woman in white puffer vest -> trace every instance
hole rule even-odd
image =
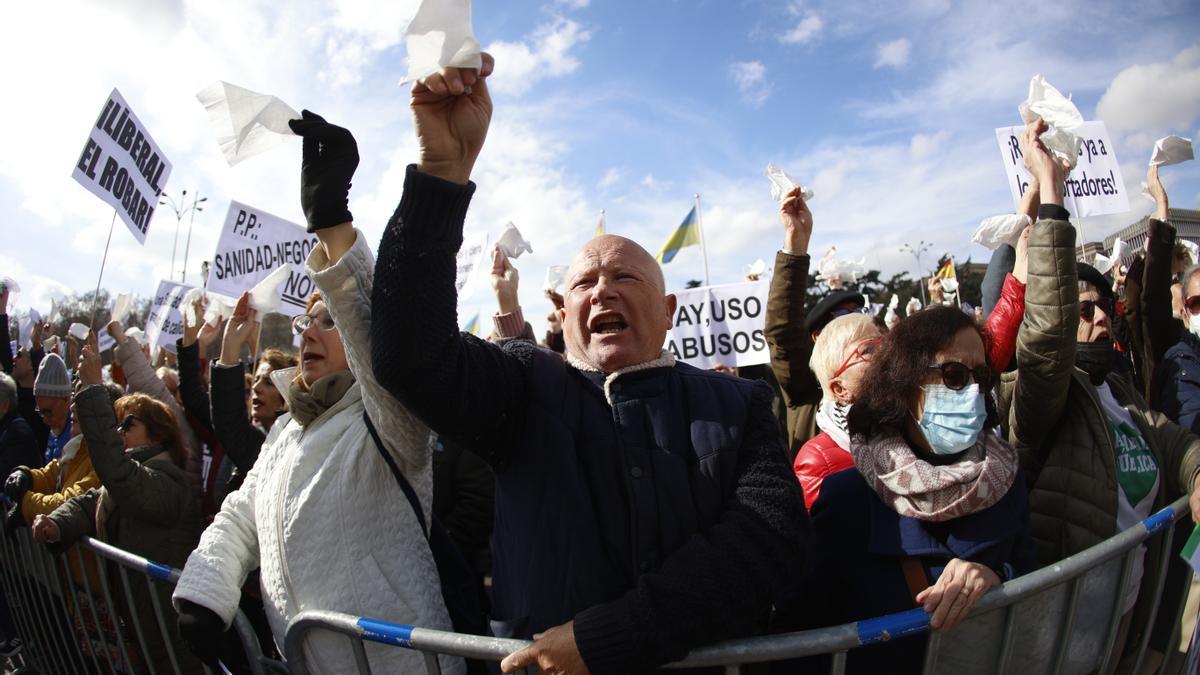
[[[302,610],[329,610],[422,627],[452,631],[434,560],[416,515],[370,436],[362,415],[367,412],[394,461],[416,491],[427,523],[431,519],[432,471],[430,431],[377,383],[371,369],[369,328],[374,259],[361,233],[354,228],[344,204],[350,175],[333,176],[349,151],[356,166],[357,152],[349,132],[320,121],[321,131],[345,134],[335,139],[323,137],[319,155],[314,140],[305,137],[303,184],[306,189],[316,180],[343,182],[341,213],[314,215],[313,191],[305,190],[305,211],[320,240],[307,259],[307,269],[319,291],[293,323],[301,336],[301,367],[275,371],[271,377],[287,400],[292,419],[264,449],[240,490],[230,494],[187,562],[172,599],[180,613],[180,631],[191,648],[210,665],[216,660],[223,631],[230,627],[247,573],[260,566],[263,602],[276,643],[282,647],[287,624]],[[309,670],[321,673],[357,672],[349,641],[343,635],[317,630],[305,640]],[[425,670],[421,653],[367,642],[366,650],[373,673],[411,673]],[[464,673],[466,665],[458,658],[440,658],[443,673]],[[249,320],[241,308],[225,330],[236,330]]]

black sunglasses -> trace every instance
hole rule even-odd
[[[132,428],[133,424],[137,419],[134,415],[130,414],[125,416],[124,418],[117,426],[118,431],[123,433],[127,432]]]
[[[970,368],[961,362],[947,362],[938,364],[931,364],[928,368],[940,370],[942,381],[945,386],[951,390],[958,391],[968,386],[972,379],[984,390],[989,389],[991,382],[991,370],[986,366],[979,366],[975,368]]]
[[[1110,319],[1113,315],[1113,301],[1107,298],[1102,297],[1094,301],[1088,300],[1081,300],[1079,304],[1080,318],[1089,322],[1094,320],[1094,311],[1098,306]]]

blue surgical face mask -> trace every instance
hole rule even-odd
[[[987,413],[984,398],[978,384],[972,383],[957,392],[940,383],[923,385],[925,395],[924,410],[918,425],[935,454],[950,455],[964,451],[975,444],[987,418]]]

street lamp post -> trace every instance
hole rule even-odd
[[[916,246],[906,243],[900,248],[900,252],[906,252],[914,256],[917,262],[919,279],[918,282],[922,298],[927,305],[929,300],[924,282],[923,273],[923,269],[921,265],[921,257],[931,248],[932,244],[921,240]]]
[[[173,278],[174,268],[177,252],[178,237],[182,219],[186,214],[192,214],[188,232],[187,247],[190,249],[191,224],[194,220],[194,212],[204,210],[198,204],[207,201],[207,197],[201,197],[197,194],[193,193],[193,200],[190,205],[186,203],[187,189],[181,191],[181,197],[178,203],[165,192],[160,198],[159,205],[169,205],[175,213],[177,220],[177,224],[173,246],[171,266],[168,278]],[[185,258],[181,282],[185,282],[187,252],[185,248]]]
[[[197,211],[202,211],[204,207],[196,205],[198,204],[207,201],[207,197],[203,197],[198,199],[194,198],[189,221],[189,228],[185,246],[185,254],[181,276],[181,283],[186,283],[186,271],[190,248],[190,240],[194,223],[194,216]]]

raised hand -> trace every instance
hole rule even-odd
[[[89,344],[83,347],[79,358],[77,372],[80,382],[85,386],[103,383],[102,366],[100,356],[93,345]]]
[[[201,296],[194,299],[192,303],[195,319],[194,323],[189,321],[188,316],[188,312],[181,312],[183,325],[183,333],[181,339],[182,346],[189,347],[197,341],[201,328],[205,323],[203,319],[205,308],[205,299]]]
[[[257,332],[256,310],[249,307],[250,294],[246,292],[240,297],[233,314],[226,323],[219,362],[223,365],[236,365],[240,360],[241,347],[245,344],[252,343]]]
[[[1161,221],[1166,221],[1168,216],[1169,201],[1168,196],[1160,179],[1159,172],[1159,166],[1153,165],[1149,167],[1147,178],[1147,190],[1154,199],[1156,207],[1155,209],[1154,218]]]
[[[352,178],[360,161],[356,141],[348,130],[329,123],[316,114],[304,109],[301,120],[289,120],[289,127],[303,139],[301,182],[301,201],[310,233],[353,221],[353,217],[348,208],[348,196]]]
[[[115,340],[117,344],[121,344],[125,342],[125,333],[122,324],[119,322],[114,320],[109,322],[106,327],[108,334]]]
[[[509,314],[515,311],[519,306],[518,292],[519,282],[519,272],[497,245],[494,249],[490,281],[498,303],[500,314]]]
[[[422,172],[460,184],[466,184],[486,137],[492,114],[493,106],[485,80],[494,70],[494,60],[490,54],[483,53],[481,70],[477,73],[469,69],[448,68],[419,80],[412,88],[411,103],[420,150],[419,168]]]
[[[1067,167],[1051,153],[1040,139],[1040,135],[1048,129],[1045,121],[1040,118],[1025,125],[1021,143],[1024,163],[1027,169],[1038,179],[1041,203],[1063,205],[1063,183],[1067,174]]]
[[[785,237],[784,252],[795,255],[806,255],[813,228],[813,217],[803,197],[802,188],[798,187],[788,193],[780,206],[780,218],[785,230]]]

